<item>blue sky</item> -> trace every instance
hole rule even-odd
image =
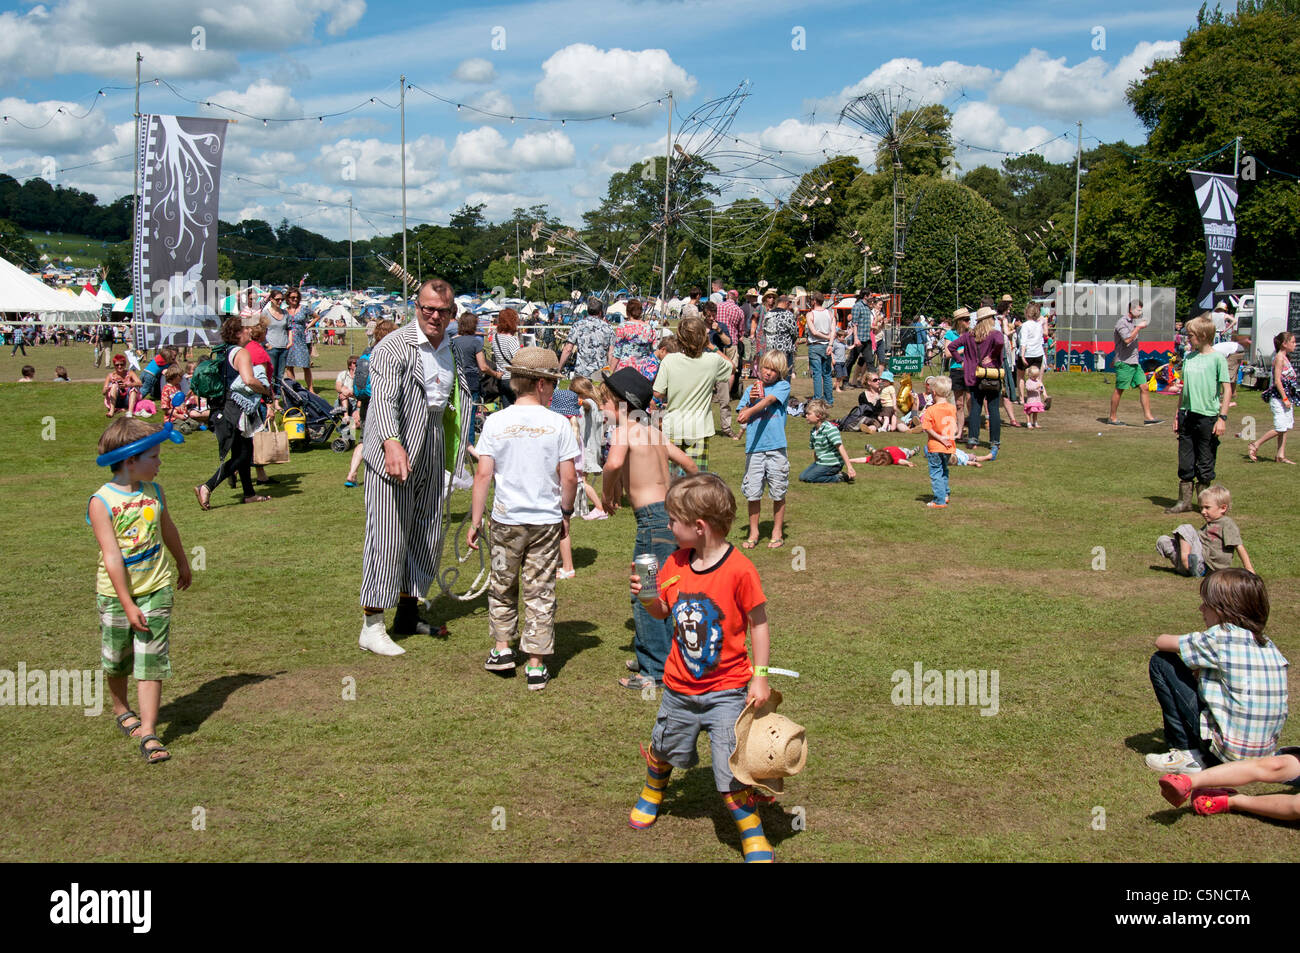
[[[853,95],[884,88],[901,90],[910,103],[943,102],[953,110],[959,162],[964,170],[1034,146],[1054,162],[1073,157],[1075,120],[1083,120],[1085,138],[1143,140],[1143,131],[1123,102],[1124,88],[1155,58],[1172,56],[1194,20],[1199,3],[1152,2],[1139,11],[1130,3],[1002,3],[988,9],[965,3],[892,3],[616,0],[418,5],[381,0],[55,0],[0,5],[0,112],[13,118],[0,127],[0,170],[19,177],[41,173],[109,200],[132,190],[132,90],[95,91],[134,83],[134,51],[144,52],[142,111],[232,117],[231,112],[187,102],[149,79],[160,76],[187,98],[222,104],[259,117],[308,120],[266,124],[243,117],[228,132],[221,217],[287,219],[334,237],[346,237],[348,196],[364,211],[354,219],[356,237],[396,230],[400,205],[399,113],[399,73],[407,74],[407,159],[409,220],[440,222],[465,202],[486,204],[489,218],[506,218],[513,207],[545,203],[571,223],[599,201],[611,173],[664,149],[667,113],[660,104],[610,121],[607,114],[673,93],[679,117],[749,81],[749,93],[730,126],[739,149],[768,155],[768,169],[795,175],[829,155],[851,151],[869,163],[873,144],[836,122],[840,107]],[[493,118],[434,100],[425,91],[504,115],[568,118],[564,124]],[[766,180],[767,194],[788,191],[794,178]],[[318,122],[316,116],[361,105],[347,115]]]

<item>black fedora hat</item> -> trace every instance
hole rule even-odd
[[[635,410],[648,410],[653,397],[653,389],[650,381],[635,368],[628,366],[613,372],[603,371],[602,375],[605,383],[619,401],[625,402]]]

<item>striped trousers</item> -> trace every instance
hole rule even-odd
[[[441,409],[431,413],[426,432],[426,440],[417,469],[413,469],[403,485],[367,465],[365,484],[365,537],[360,602],[362,607],[389,608],[396,606],[400,592],[422,599],[431,598],[443,542],[444,479],[445,453]]]

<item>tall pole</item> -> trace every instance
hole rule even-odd
[[[1240,161],[1240,157],[1241,135],[1235,136],[1234,163],[1234,178],[1239,179]]]
[[[1077,250],[1080,188],[1081,174],[1081,133],[1082,125],[1081,121],[1077,121],[1076,172],[1076,190],[1074,208],[1074,218],[1071,263],[1070,283],[1073,284],[1076,280]]]
[[[138,210],[139,206],[139,181],[140,161],[137,154],[134,164],[133,201],[133,217],[132,221],[133,233],[132,299],[133,307],[131,319],[133,324],[140,313],[141,296],[139,288],[134,285],[137,271],[134,265],[134,249],[140,247]],[[139,146],[141,114],[140,109],[140,65],[143,55],[137,51],[136,60],[135,105],[135,117],[136,131],[135,146],[138,154]]]
[[[661,272],[661,287],[660,302],[666,316],[667,305],[666,290],[668,255],[669,205],[669,191],[671,164],[672,130],[673,95],[671,90],[667,92],[668,116],[668,125],[666,141],[665,170],[663,238],[662,247],[663,264]]]
[[[401,157],[402,171],[401,176],[402,198],[402,238],[403,272],[407,273],[407,214],[406,191],[405,148],[405,113],[404,109],[405,97],[405,77],[403,73],[400,77],[401,93]],[[409,299],[409,289],[406,285],[405,276],[401,282],[403,296],[403,312],[411,316],[408,303]]]
[[[522,297],[523,293],[522,261],[520,249],[520,243],[519,224],[516,220],[516,249],[517,271],[516,288],[517,286],[517,296]]]
[[[958,237],[957,233],[954,233],[954,256],[955,278],[956,300],[956,306],[959,310],[961,306],[960,299],[960,283],[959,266]]]
[[[350,194],[349,201],[349,292],[351,293],[354,288],[353,263],[353,198]]]
[[[708,283],[706,287],[711,290],[712,274],[713,240],[713,213],[714,211],[712,202],[710,202],[709,219],[709,225],[710,229],[709,242],[708,277]]]

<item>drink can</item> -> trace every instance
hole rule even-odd
[[[659,597],[657,578],[658,561],[653,554],[642,554],[635,557],[634,565],[642,587],[638,597],[644,603],[654,603]]]

